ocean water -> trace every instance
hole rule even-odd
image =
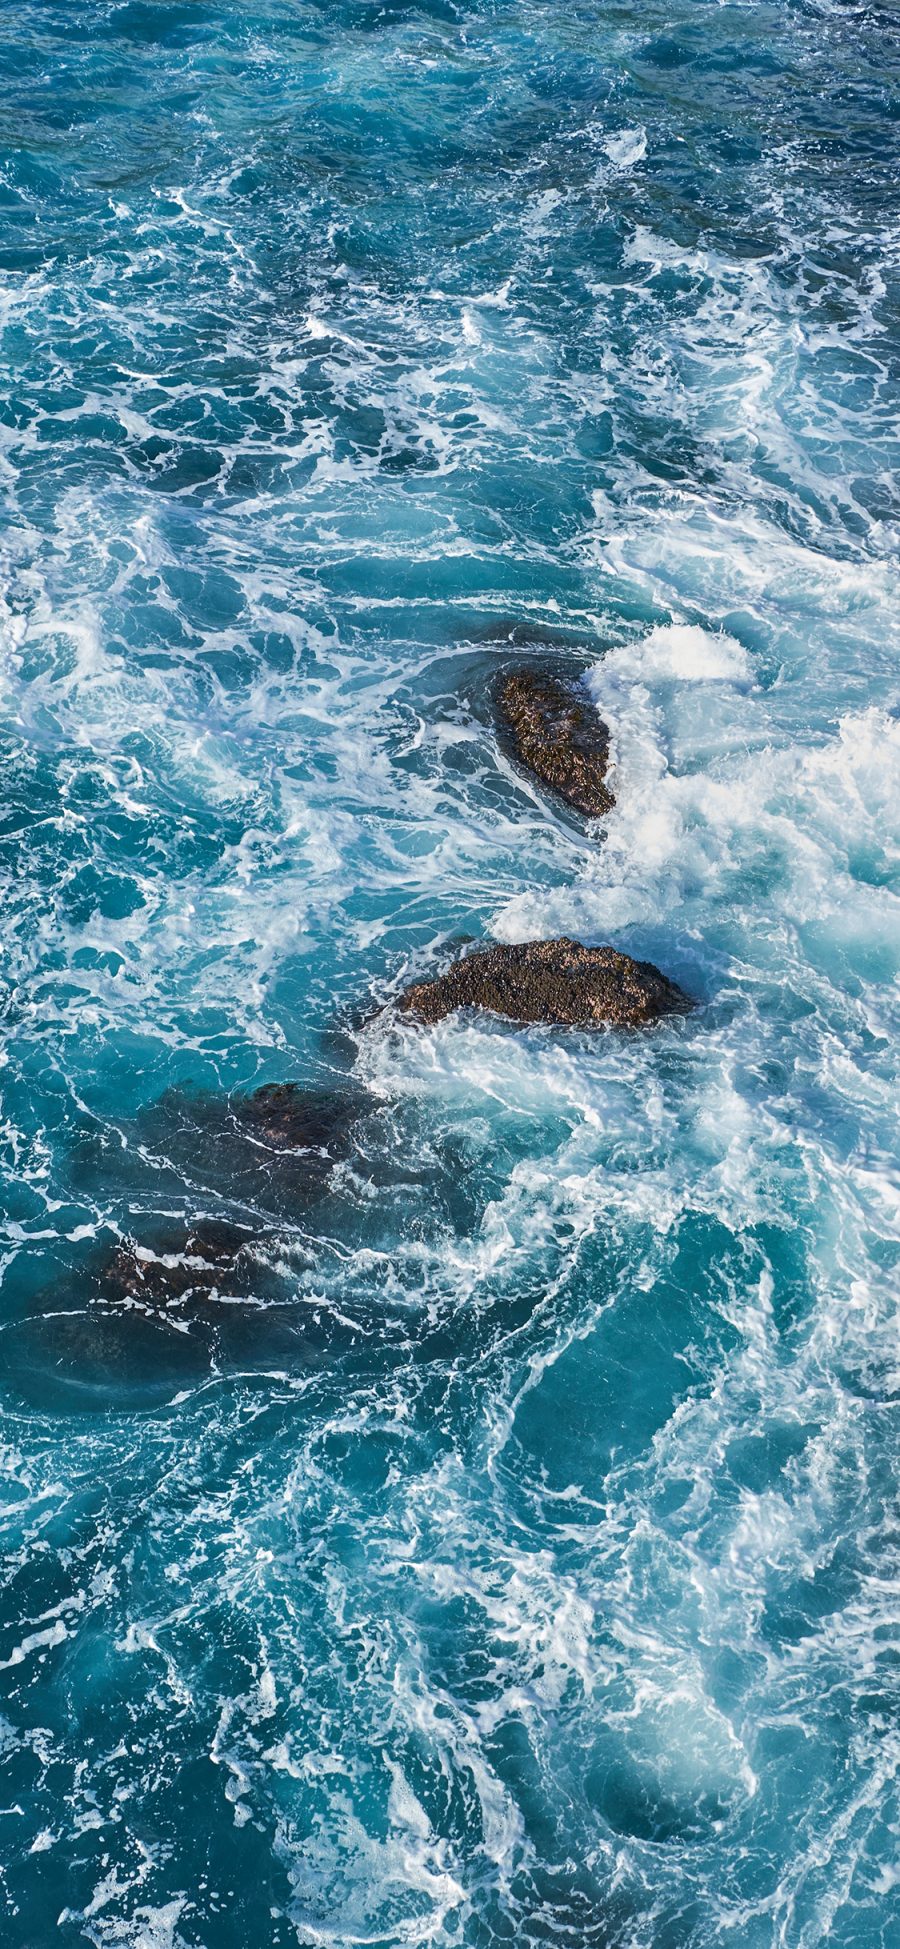
[[[4,0],[0,59],[2,1064],[0,1939],[10,1949],[401,1949],[817,1949],[900,1945],[900,1512],[898,1508],[900,649],[900,14],[877,0]],[[653,959],[698,999],[695,1013],[644,1036],[580,1036],[457,1017],[425,1032],[378,1012],[406,981],[443,966],[467,938],[513,941],[566,932]],[[491,716],[495,674],[535,658],[583,672],[612,730],[617,802],[604,833],[568,817],[512,766]],[[289,1078],[310,1092],[313,1156],[272,1170],[227,1122],[233,1093]],[[212,1292],[178,1295],[186,1237],[193,1226],[236,1246]],[[128,1250],[169,1255],[173,1293],[126,1300],[116,1272]]]

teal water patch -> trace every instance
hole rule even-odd
[[[0,1897],[10,1949],[244,1949],[517,1943],[588,1949],[892,1949],[897,1812],[897,887],[900,840],[896,171],[900,37],[890,8],[830,0],[649,4],[79,4],[29,0],[8,14],[0,67],[2,1124],[3,1574],[0,1584]],[[585,1036],[457,1017],[424,1032],[379,1010],[470,942],[568,934],[655,960],[699,1005],[648,1036]],[[582,673],[611,729],[616,805],[602,834],[541,794],[499,737],[492,698],[502,670],[545,663]],[[255,1089],[297,1082],[290,1150],[275,1147]]]

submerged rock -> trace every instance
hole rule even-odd
[[[104,1270],[104,1299],[109,1304],[138,1303],[156,1308],[179,1304],[196,1295],[230,1294],[238,1290],[248,1273],[247,1252],[253,1241],[249,1232],[225,1221],[205,1218],[188,1227],[171,1228],[147,1245],[129,1241],[115,1247]]]
[[[113,1242],[94,1242],[85,1254],[74,1250],[70,1264],[38,1298],[35,1310],[20,1320],[6,1350],[6,1373],[29,1400],[57,1399],[69,1406],[142,1406],[231,1368],[317,1364],[327,1356],[324,1334],[308,1305],[297,1304],[288,1243],[279,1233],[258,1231],[210,1213],[163,1216],[134,1213],[135,1231]]]
[[[609,946],[589,948],[564,936],[555,940],[496,946],[462,958],[435,980],[412,985],[399,1000],[398,1007],[430,1024],[461,1008],[481,1008],[518,1022],[589,1028],[603,1026],[630,1027],[652,1023],[667,1013],[686,1012],[692,1005],[688,996],[649,962],[635,960]]]
[[[500,682],[497,698],[501,719],[518,762],[569,806],[586,817],[596,818],[608,813],[615,801],[606,781],[609,759],[609,731],[583,688],[552,673],[523,670],[510,673]]]
[[[141,1109],[132,1123],[90,1133],[76,1154],[77,1182],[82,1195],[108,1184],[110,1179],[134,1197],[179,1198],[186,1184],[196,1199],[225,1197],[232,1206],[240,1202],[252,1213],[292,1217],[326,1194],[334,1168],[353,1156],[357,1133],[373,1107],[365,1092],[352,1082],[338,1079],[332,1088],[304,1086],[293,1082],[270,1083],[254,1090],[217,1094],[203,1090],[172,1089]]]
[[[229,1100],[230,1114],[236,1129],[273,1150],[310,1153],[325,1158],[347,1147],[351,1131],[365,1104],[363,1094],[345,1087],[342,1092],[307,1089],[293,1082],[265,1084],[248,1094],[234,1095]]]

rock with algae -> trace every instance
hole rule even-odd
[[[570,808],[591,819],[604,816],[615,802],[606,780],[609,762],[609,733],[582,685],[562,679],[553,673],[522,670],[508,673],[498,687],[497,700],[501,722],[517,761]]]
[[[478,1008],[520,1022],[584,1028],[644,1026],[668,1014],[686,1012],[692,1005],[687,995],[651,963],[635,960],[610,946],[586,947],[564,936],[555,940],[496,946],[464,956],[434,980],[414,984],[399,998],[398,1009],[430,1024],[459,1009]]]

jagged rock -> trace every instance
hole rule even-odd
[[[435,980],[412,985],[400,999],[397,1007],[431,1024],[460,1008],[480,1008],[519,1022],[590,1028],[602,1026],[629,1027],[651,1023],[667,1013],[688,1011],[692,1003],[682,990],[649,962],[637,961],[609,946],[588,948],[564,936],[555,940],[496,946],[462,958]]]
[[[582,686],[564,681],[553,673],[524,670],[507,674],[498,687],[498,708],[516,760],[569,806],[585,816],[595,818],[605,815],[615,803],[606,781],[609,759],[609,732]]]

